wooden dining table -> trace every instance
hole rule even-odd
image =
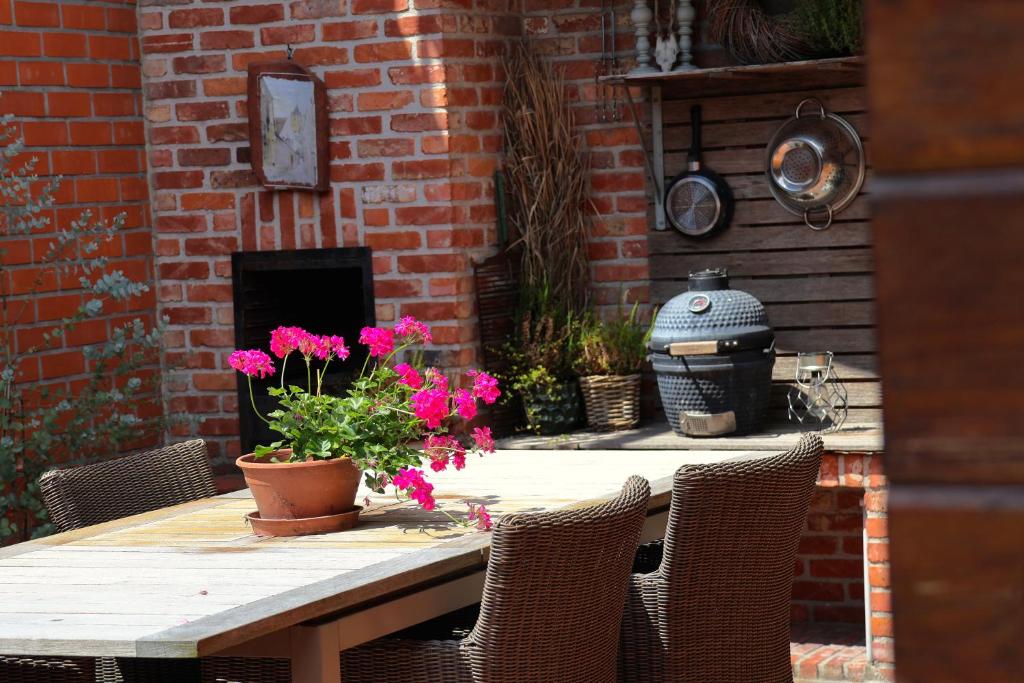
[[[256,508],[247,490],[163,509],[0,549],[0,653],[28,656],[186,658],[225,656],[289,658],[293,682],[339,682],[339,651],[480,601],[492,533],[453,525],[444,515],[389,496],[359,492],[364,509],[357,527],[346,531],[312,536],[271,538],[254,536],[244,516]],[[614,496],[628,476],[636,473],[651,480],[652,492],[644,539],[663,536],[674,470],[686,463],[718,462],[744,456],[734,451],[654,451],[538,450],[506,451],[470,459],[465,470],[431,473],[439,506],[457,515],[465,513],[465,501],[487,504],[496,521],[502,512],[550,510]]]

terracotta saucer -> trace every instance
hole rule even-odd
[[[246,518],[257,536],[297,536],[342,531],[356,526],[359,514],[363,508],[357,505],[350,510],[340,514],[316,517],[288,519],[262,519],[258,511],[247,513]]]

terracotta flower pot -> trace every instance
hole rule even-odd
[[[284,449],[257,461],[252,453],[239,457],[235,462],[242,470],[262,518],[275,520],[323,517],[349,512],[353,509],[361,472],[348,457],[326,460],[319,460],[293,463],[285,462],[270,462],[270,458],[276,455],[280,460],[290,456],[291,449]]]

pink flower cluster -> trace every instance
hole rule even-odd
[[[435,429],[441,426],[442,422],[449,416],[449,396],[446,390],[438,388],[431,388],[422,390],[412,395],[411,399],[415,415],[426,423],[427,429]]]
[[[400,375],[399,382],[413,389],[421,389],[424,383],[424,379],[416,369],[407,363],[399,363],[393,369]]]
[[[258,350],[236,350],[229,357],[229,365],[234,369],[243,373],[248,376],[262,378],[274,374],[275,368],[272,360],[269,355],[262,351]]]
[[[387,356],[393,352],[394,348],[394,334],[393,330],[385,328],[365,327],[360,331],[359,343],[369,346],[369,356],[379,358]]]
[[[307,360],[315,357],[323,361],[327,361],[335,357],[344,360],[349,357],[350,351],[342,337],[335,335],[314,335],[298,327],[287,327],[281,326],[272,331],[270,346],[272,352],[279,358],[284,358],[297,349]]]
[[[464,389],[457,389],[453,395],[454,402],[456,406],[456,410],[463,419],[470,420],[477,415],[476,400],[468,390]]]
[[[254,348],[247,351],[234,351],[231,355],[227,356],[227,365],[234,369],[251,377],[258,377],[261,379],[273,375],[273,360],[264,352]]]
[[[475,397],[479,398],[489,405],[493,404],[501,395],[498,385],[497,379],[483,371],[472,370],[466,374],[474,380],[472,393]]]
[[[467,517],[469,521],[477,521],[476,527],[481,530],[488,530],[493,526],[490,515],[486,507],[482,504],[467,503],[468,509]]]
[[[459,440],[449,435],[428,435],[424,444],[424,451],[430,461],[430,468],[436,472],[444,471],[450,462],[456,470],[462,470],[466,463],[466,450]]]
[[[411,316],[405,316],[400,319],[399,323],[395,325],[394,330],[395,334],[404,338],[404,343],[417,343],[428,344],[432,342],[432,337],[430,329],[427,325],[417,320]]]
[[[488,404],[494,403],[500,395],[496,379],[484,372],[474,370],[466,374],[474,380],[473,390],[458,388],[449,396],[447,378],[434,368],[428,368],[425,372],[425,379],[433,385],[412,395],[412,399],[415,415],[426,422],[428,429],[434,429],[440,426],[444,419],[456,413],[465,420],[472,420],[477,414],[476,400],[479,398]],[[410,366],[403,363],[394,368],[400,375],[400,382],[413,388],[422,389],[424,379]]]
[[[423,509],[429,511],[434,509],[436,502],[432,495],[433,485],[426,481],[422,470],[410,468],[403,468],[392,478],[392,482],[397,489],[406,491],[411,498],[419,503]]]
[[[473,430],[472,436],[478,449],[485,453],[495,453],[495,445],[490,427],[478,427]]]
[[[417,344],[428,344],[432,342],[432,336],[429,326],[411,316],[404,316],[393,328],[363,327],[360,333],[359,341],[369,347],[369,355],[378,359],[390,355],[395,349],[396,335],[402,345]]]

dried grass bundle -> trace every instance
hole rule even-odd
[[[767,14],[758,0],[709,0],[707,11],[709,32],[712,39],[726,47],[735,59],[744,64],[755,64],[781,62],[804,59],[812,55],[814,51],[807,45],[792,16],[788,14],[775,16]]]
[[[583,310],[588,298],[587,224],[586,209],[589,193],[589,173],[580,135],[575,132],[562,74],[521,42],[511,48],[505,64],[507,74],[502,117],[504,132],[504,170],[510,223],[514,240],[509,248],[518,247],[522,255],[521,283],[528,298],[534,293],[544,300],[545,308],[571,315]],[[527,308],[533,308],[533,301],[526,301]]]

